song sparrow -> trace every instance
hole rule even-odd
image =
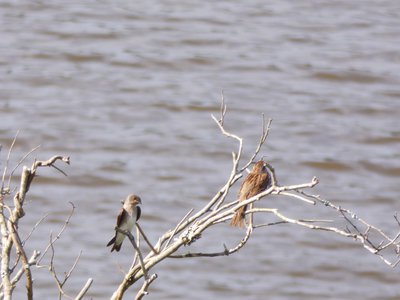
[[[252,170],[243,181],[238,194],[239,201],[243,201],[252,197],[258,194],[269,187],[271,184],[271,178],[269,174],[265,165],[264,161],[260,160],[254,166]],[[230,224],[233,226],[243,227],[247,205],[246,205],[239,208],[235,213],[232,219]]]

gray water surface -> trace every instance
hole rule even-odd
[[[306,183],[315,175],[321,180],[313,192],[349,209],[394,236],[399,228],[392,215],[399,209],[400,184],[400,54],[399,49],[400,21],[398,1],[211,1],[193,2],[173,1],[80,1],[0,1],[0,135],[2,168],[12,139],[19,129],[18,139],[11,158],[13,165],[33,147],[42,146],[24,162],[29,166],[34,158],[46,159],[56,154],[70,155],[72,166],[57,165],[69,174],[67,178],[53,169],[42,169],[30,191],[25,207],[27,214],[19,224],[24,235],[46,213],[51,213],[36,230],[27,244],[27,250],[43,250],[51,233],[57,234],[70,210],[69,200],[77,206],[70,224],[56,245],[56,269],[61,275],[70,268],[82,249],[80,261],[66,287],[68,293],[74,296],[90,276],[95,280],[87,298],[108,299],[131,264],[132,249],[126,242],[119,254],[110,254],[105,245],[111,237],[121,199],[133,191],[143,199],[141,224],[152,241],[172,227],[192,208],[202,208],[230,175],[231,153],[238,145],[221,135],[210,114],[218,115],[222,89],[228,106],[226,128],[244,138],[246,160],[255,148],[261,129],[262,113],[274,123],[262,153],[275,168],[281,184]],[[165,261],[152,270],[160,276],[152,285],[148,299],[399,299],[399,269],[392,269],[353,241],[325,232],[317,232],[289,225],[256,229],[252,238],[240,252],[230,257]],[[222,251],[224,243],[233,248],[244,234],[224,224],[207,233],[188,250]],[[259,205],[278,208],[291,217],[331,218],[331,214],[323,207],[315,207],[287,198],[265,198]],[[35,299],[55,299],[57,290],[46,269],[35,269]],[[22,299],[26,296],[22,281],[15,298]],[[263,216],[259,222],[273,221],[270,216]],[[235,197],[240,181],[232,190],[231,197]],[[125,297],[133,298],[134,288]]]

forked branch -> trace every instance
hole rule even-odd
[[[241,201],[237,199],[228,199],[229,192],[250,165],[254,163],[267,139],[272,120],[266,121],[263,114],[262,119],[262,129],[261,136],[249,161],[242,164],[243,139],[237,135],[230,132],[225,128],[225,119],[227,108],[223,95],[219,119],[211,115],[223,135],[237,141],[237,150],[232,152],[232,164],[231,171],[225,183],[203,207],[197,211],[190,210],[174,227],[159,237],[158,242],[138,264],[134,265],[126,275],[113,295],[111,299],[121,299],[127,289],[142,277],[146,277],[144,284],[137,294],[136,299],[140,299],[144,296],[143,287],[147,290],[149,283],[148,271],[155,265],[168,258],[184,258],[228,256],[239,251],[247,242],[251,238],[253,230],[281,224],[290,224],[307,228],[313,230],[321,230],[357,240],[366,250],[378,256],[387,264],[393,267],[399,264],[400,247],[399,242],[400,232],[391,237],[378,228],[365,221],[350,211],[337,206],[328,201],[316,196],[308,194],[305,190],[314,188],[320,181],[315,177],[308,182],[283,186],[279,185],[275,171],[271,164],[266,163],[271,179],[271,187],[252,197]],[[225,223],[231,220],[235,212],[240,208],[245,206],[249,207],[245,212],[250,218],[244,237],[234,246],[229,248],[224,243],[222,251],[214,252],[192,252],[188,251],[178,252],[183,248],[192,244],[202,237],[202,233],[217,225],[225,225],[227,231],[234,230]],[[337,226],[330,220],[309,219],[301,218],[296,219],[286,216],[284,212],[276,208],[256,207],[261,205],[259,200],[270,195],[298,201],[297,205],[311,205],[315,207],[321,204],[325,207],[333,210],[344,217],[352,231]],[[252,217],[253,213],[264,216],[271,215],[277,220],[273,222],[255,224]],[[397,258],[394,262],[383,256],[382,251],[392,247]],[[378,243],[371,240],[372,232],[379,234],[382,240]],[[398,227],[400,222],[395,215]],[[355,221],[359,222],[362,226],[358,226]]]

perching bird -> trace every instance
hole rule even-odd
[[[139,220],[141,213],[141,208],[137,205],[142,203],[140,197],[132,194],[129,194],[125,200],[123,205],[117,218],[117,227],[122,230],[126,230],[131,231],[136,221]],[[114,236],[109,242],[106,247],[113,245],[111,252],[114,250],[119,251],[125,236],[124,234],[116,231]]]
[[[264,161],[260,160],[254,166],[252,170],[243,181],[238,194],[239,201],[243,201],[252,197],[258,194],[271,186],[271,178],[268,172]],[[246,205],[239,208],[235,213],[232,219],[230,224],[233,226],[243,227],[247,205]]]

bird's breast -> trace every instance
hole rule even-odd
[[[121,224],[120,229],[122,230],[126,230],[131,231],[135,222],[134,221],[134,216],[130,215],[127,215],[126,221]]]

